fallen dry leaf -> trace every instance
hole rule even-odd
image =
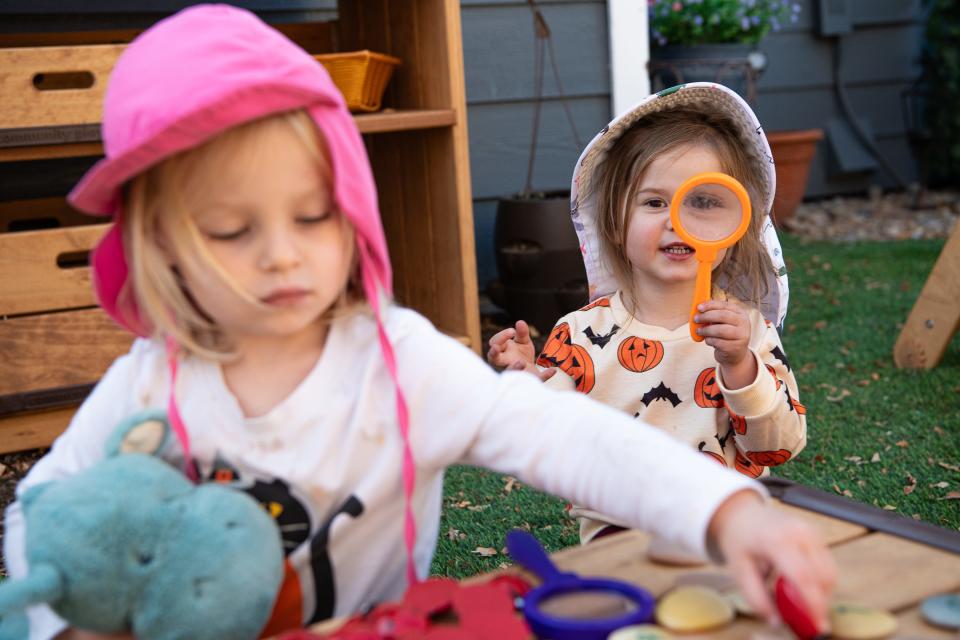
[[[884,510],[893,511],[897,509],[898,508],[894,505],[885,505],[882,507]]]
[[[880,454],[876,451],[871,458],[871,463],[875,463],[880,462]]]
[[[907,474],[907,480],[908,484],[903,487],[903,491],[904,495],[909,495],[916,489],[917,481],[911,474]]]
[[[938,426],[934,426],[933,428],[934,432],[941,436],[944,434],[944,430],[940,427]]]
[[[904,440],[900,440],[895,443],[896,446],[901,448],[905,448],[909,446],[909,445],[908,441]]]
[[[844,458],[845,460],[856,463],[861,463],[861,459],[862,460],[860,456],[850,456]]]
[[[960,466],[946,463],[947,462],[939,461],[936,463],[941,467],[950,470],[960,472]]]
[[[504,493],[510,494],[514,487],[517,482],[517,479],[511,476],[505,476],[506,483],[503,489]]]
[[[452,541],[456,540],[460,538],[461,532],[454,528],[449,528],[447,534],[448,539]]]
[[[466,509],[472,512],[477,512],[482,511],[488,509],[492,505],[478,505],[474,506],[470,506]]]
[[[498,551],[494,548],[490,547],[478,547],[471,553],[484,557],[491,557],[497,555]]]
[[[464,508],[472,504],[471,501],[467,500],[463,500],[456,503],[455,502],[453,506],[457,508]]]
[[[870,374],[870,376],[873,381],[877,381],[880,380],[880,376],[878,373],[874,372]]]
[[[934,488],[945,488],[949,487],[949,482],[943,481],[939,481],[941,482],[934,483],[929,485],[929,487]]]
[[[836,396],[827,396],[826,400],[833,402],[840,402],[845,398],[851,395],[850,391],[846,389],[841,389],[839,394]]]
[[[821,320],[814,323],[813,326],[814,329],[818,330],[826,328],[827,324],[827,321],[823,320]]]
[[[948,493],[944,496],[937,500],[960,500],[960,492],[954,491]]]

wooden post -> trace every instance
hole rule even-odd
[[[929,276],[899,336],[894,348],[894,359],[897,366],[903,368],[928,369],[935,367],[941,359],[951,339],[960,327],[960,224],[956,224]]]

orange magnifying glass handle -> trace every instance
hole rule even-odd
[[[703,324],[694,323],[693,318],[698,312],[698,305],[711,299],[712,289],[712,269],[720,251],[734,245],[744,234],[749,226],[752,209],[747,191],[740,182],[727,174],[716,172],[706,172],[695,175],[680,185],[671,201],[670,215],[673,228],[679,237],[694,250],[698,266],[693,300],[690,315],[690,333],[692,340],[699,342],[704,338],[696,333]],[[683,226],[683,211],[689,192],[702,186],[705,190],[704,195],[694,194],[693,200],[697,203],[690,206],[697,210],[699,228],[712,232],[718,230],[726,235],[718,237],[702,238]],[[730,203],[718,206],[722,210],[739,213],[739,220],[732,224],[704,224],[711,219],[703,217],[703,210],[711,208],[698,203],[722,202],[723,198],[716,200],[718,191],[729,195]]]

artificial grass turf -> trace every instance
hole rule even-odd
[[[939,366],[927,372],[895,369],[892,358],[893,345],[943,245],[943,241],[872,242],[847,245],[800,241],[785,235],[781,237],[787,258],[791,289],[791,301],[783,341],[808,411],[808,444],[796,459],[774,470],[775,474],[951,529],[960,529],[960,336],[955,336]],[[577,525],[565,514],[565,502],[524,486],[494,472],[459,466],[447,472],[440,537],[433,567],[434,574],[461,577],[497,568],[510,559],[502,553],[504,534],[514,526],[530,528],[551,552],[577,542]]]

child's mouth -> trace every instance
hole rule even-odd
[[[684,243],[672,243],[659,249],[661,253],[665,254],[668,258],[676,260],[682,260],[692,256],[695,252],[690,246]]]

